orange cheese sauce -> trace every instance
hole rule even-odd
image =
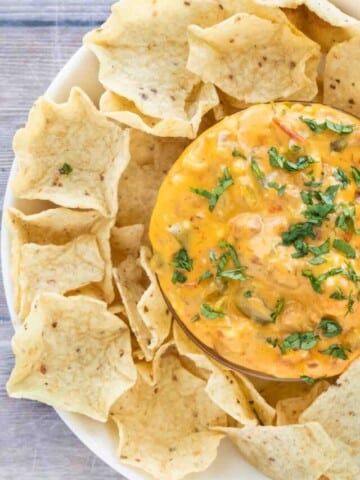
[[[277,103],[255,106],[227,118],[204,133],[187,148],[171,169],[161,187],[151,221],[150,236],[154,254],[153,265],[164,293],[179,318],[196,338],[222,358],[239,366],[283,378],[326,377],[341,373],[360,352],[360,303],[358,297],[360,266],[360,219],[355,167],[360,169],[360,120],[324,105]],[[313,224],[312,234],[290,239],[288,233],[307,222]],[[272,165],[269,152],[272,147],[287,160],[286,166]],[[338,133],[325,126],[325,121],[350,128],[344,133]],[[177,256],[180,249],[191,260],[184,267]],[[321,131],[315,132],[300,117],[315,121]],[[210,210],[210,196],[215,192],[217,200]],[[333,197],[329,199],[326,194],[333,185]],[[340,248],[335,248],[334,240],[340,241]],[[315,248],[323,245],[321,255]],[[304,158],[309,162],[300,166]],[[192,189],[201,189],[202,195]]]

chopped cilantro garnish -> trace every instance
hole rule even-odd
[[[228,167],[225,167],[223,171],[223,176],[218,180],[218,184],[212,192],[210,191],[198,188],[190,188],[190,191],[201,196],[205,198],[209,201],[209,211],[213,211],[220,197],[228,188],[234,184],[234,181],[230,174]]]
[[[207,271],[206,271],[202,274],[200,275],[199,280],[200,281],[202,281],[213,277],[213,275],[209,270]]]
[[[210,250],[209,254],[209,258],[211,262],[213,262],[217,261],[217,257],[215,252],[212,250]]]
[[[186,270],[189,272],[192,270],[193,266],[193,261],[190,257],[186,249],[185,248],[181,248],[174,256],[174,260],[169,264],[177,268]]]
[[[234,247],[228,242],[224,240],[222,240],[219,242],[219,246],[224,249],[226,249],[227,252],[231,258],[234,264],[234,266],[240,268],[241,264],[236,251]]]
[[[352,246],[348,243],[345,241],[341,239],[335,239],[333,242],[333,247],[337,250],[344,254],[347,258],[351,258],[352,259],[356,258],[356,253]]]
[[[227,278],[240,281],[244,281],[248,278],[244,275],[244,271],[245,267],[239,267],[241,268],[237,268],[228,270],[222,270],[219,274],[220,277]]]
[[[328,187],[325,192],[319,192],[319,197],[321,201],[328,205],[329,205],[333,206],[334,204],[335,198],[339,189],[339,185],[333,185],[329,187]]]
[[[239,150],[239,149],[235,147],[232,151],[232,156],[236,158],[240,158],[245,159],[247,158],[244,153]]]
[[[357,186],[360,187],[360,170],[357,168],[353,166],[351,168],[352,176]]]
[[[348,313],[353,313],[354,309],[353,308],[355,301],[353,298],[353,295],[351,291],[348,297],[347,310],[345,315],[350,314]]]
[[[346,149],[347,145],[348,147],[348,142],[345,138],[341,138],[334,141],[330,142],[330,150],[336,152],[341,152]]]
[[[281,314],[284,308],[285,303],[285,299],[283,298],[279,298],[281,299],[278,299],[274,310],[271,314],[270,316],[273,323],[275,323],[277,319]]]
[[[255,176],[260,180],[262,180],[265,176],[265,174],[261,169],[256,159],[253,157],[251,160],[251,169]]]
[[[252,292],[249,290],[248,290],[244,292],[243,296],[246,298],[251,298],[252,296]]]
[[[311,205],[313,204],[313,200],[316,196],[318,192],[310,191],[301,191],[300,194],[302,200],[305,205]]]
[[[192,321],[193,323],[198,321],[200,320],[200,316],[199,314],[195,314],[191,319],[191,323]]]
[[[313,239],[315,238],[315,234],[314,230],[315,224],[308,222],[300,223],[290,226],[289,230],[282,233],[282,241],[284,245],[289,245],[293,244],[296,240],[300,239],[304,239],[305,237],[309,237]]]
[[[280,344],[280,349],[283,354],[291,350],[309,350],[316,346],[317,342],[319,341],[319,337],[313,332],[297,332],[292,334],[291,334],[284,339]]]
[[[322,255],[329,253],[330,249],[330,238],[328,238],[323,244],[316,246],[309,246],[309,251],[315,255],[317,256]]]
[[[59,168],[59,173],[65,175],[69,175],[73,170],[72,166],[70,164],[66,163],[65,162],[61,168]]]
[[[294,144],[290,146],[290,150],[294,152],[297,152],[301,150],[301,147],[298,145]]]
[[[333,356],[334,358],[338,358],[343,360],[347,360],[348,356],[346,352],[350,352],[351,351],[349,348],[342,346],[338,344],[334,344],[324,350],[320,351],[320,353]]]
[[[307,244],[304,240],[299,238],[300,239],[295,240],[294,245],[295,249],[296,247],[296,252],[291,255],[293,259],[294,258],[301,258],[305,256],[309,253],[309,248]]]
[[[330,298],[337,300],[343,300],[347,299],[347,297],[342,290],[338,287],[335,292],[333,292],[330,296]]]
[[[184,282],[188,279],[187,278],[182,272],[178,270],[174,270],[172,277],[172,283],[176,284],[177,283],[186,283]]]
[[[301,274],[309,279],[312,287],[315,292],[319,293],[323,293],[323,291],[321,287],[321,284],[330,277],[333,276],[340,274],[345,274],[345,271],[341,268],[334,268],[322,274],[318,277],[315,276],[311,270],[303,270]]]
[[[213,319],[222,318],[225,316],[224,312],[214,310],[207,304],[205,303],[201,305],[200,310],[201,315],[209,319]]]
[[[315,384],[317,380],[309,376],[303,375],[301,377],[300,375],[300,380],[307,384],[307,385],[311,386]]]
[[[342,189],[345,189],[350,183],[350,181],[348,177],[344,171],[341,168],[337,168],[334,174],[333,173],[334,178],[340,182],[342,186]]]
[[[335,320],[330,319],[325,317],[321,319],[320,323],[320,327],[322,331],[322,335],[327,338],[330,338],[338,335],[342,333],[343,330],[340,324]]]
[[[344,134],[348,134],[352,133],[354,129],[354,125],[337,124],[327,119],[322,123],[317,123],[315,119],[307,118],[301,116],[300,118],[313,132],[318,133],[323,133],[327,129],[333,132],[341,135]]]
[[[217,270],[216,275],[219,276],[224,269],[227,263],[228,259],[228,255],[226,253],[222,253],[218,259]]]
[[[315,178],[313,171],[312,173],[311,171],[308,175],[309,180],[306,182],[304,182],[304,186],[311,187],[318,187],[322,185],[322,181],[316,181]]]
[[[347,269],[344,273],[357,287],[358,281],[359,283],[360,278],[357,274],[352,265],[350,262],[347,262],[346,264],[348,268]]]
[[[278,150],[274,147],[271,147],[268,151],[270,166],[277,167],[292,172],[302,170],[307,168],[311,164],[315,163],[315,159],[309,156],[299,156],[295,162],[288,160],[284,155],[280,154]]]
[[[277,338],[273,339],[272,337],[267,337],[266,340],[266,342],[272,346],[274,348],[276,348],[278,344],[278,340]]]
[[[270,182],[266,185],[270,188],[271,188],[275,189],[280,197],[284,195],[286,189],[286,185],[279,185],[278,183],[274,182]]]
[[[322,256],[316,256],[311,259],[309,263],[312,265],[320,265],[327,262],[326,261]]]

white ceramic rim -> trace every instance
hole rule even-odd
[[[85,445],[97,456],[116,471],[130,480],[152,480],[150,476],[120,462],[116,455],[117,444],[110,427],[91,420],[82,415],[56,410],[61,419],[78,438]],[[44,95],[57,102],[65,101],[72,86],[79,86],[88,93],[91,98],[96,101],[99,97],[102,89],[101,85],[93,80],[97,77],[98,66],[94,56],[85,47],[81,47],[61,70],[52,82]],[[240,473],[245,480],[264,480],[266,477],[244,461],[234,447],[228,440],[224,440],[220,447],[218,456],[214,463],[204,472],[185,477],[189,480],[217,480],[224,477],[228,480],[238,479]],[[15,319],[16,315],[13,305],[13,291],[11,281],[11,272],[10,235],[3,216],[1,222],[1,253],[2,275],[6,300],[11,319]],[[10,184],[16,173],[16,165],[14,161],[9,176],[3,203],[3,213],[9,208],[23,202],[17,201],[11,191]],[[360,18],[360,2],[356,0],[333,0],[332,2],[354,17]],[[87,65],[93,75],[88,75],[80,78],[79,65]],[[99,437],[103,433],[105,442],[112,442],[112,448],[100,448]],[[79,78],[72,76],[75,70]],[[99,428],[107,431],[101,433]],[[236,462],[233,461],[236,454]]]

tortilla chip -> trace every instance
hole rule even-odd
[[[225,93],[237,99],[248,103],[265,102],[283,98],[292,98],[295,94],[298,99],[310,100],[317,94],[317,86],[316,81],[318,65],[320,60],[320,50],[317,44],[308,39],[289,24],[285,20],[281,23],[276,22],[245,13],[240,13],[212,27],[204,29],[197,26],[190,26],[188,30],[189,34],[190,52],[187,66],[193,72],[199,75],[204,82],[212,82]],[[302,98],[299,97],[299,91],[303,91]],[[306,87],[306,95],[303,92]]]
[[[119,228],[114,226],[111,232],[111,244],[112,262],[115,267],[118,265],[129,256],[137,256],[140,250],[141,240],[144,233],[144,226],[140,224],[134,224],[136,225],[127,226]]]
[[[325,103],[344,110],[355,115],[360,115],[360,83],[359,76],[353,73],[359,71],[360,67],[360,35],[346,42],[339,44],[332,48],[327,56],[324,77],[324,97]]]
[[[298,423],[299,415],[308,407],[309,407],[318,396],[329,388],[330,384],[326,381],[320,381],[316,383],[306,395],[298,397],[286,398],[281,400],[277,402],[276,407],[276,411],[277,415],[276,422],[277,425],[285,425],[294,424]]]
[[[132,0],[124,0],[112,6],[112,14],[103,26],[87,34],[84,39],[84,44],[94,52],[100,63],[99,79],[106,89],[132,102],[135,106],[129,110],[139,111],[149,117],[162,120],[189,121],[192,117],[187,115],[186,108],[187,100],[201,83],[199,78],[185,68],[188,55],[187,32],[187,25],[196,24],[205,27],[216,23],[225,18],[225,12],[215,0],[194,0],[187,2],[180,0],[159,0],[155,3],[151,0],[138,0],[135,7]]]
[[[135,466],[149,473],[159,480],[177,480],[191,472],[198,472],[207,468],[215,458],[222,435],[207,428],[211,426],[223,426],[227,424],[227,417],[217,406],[213,404],[205,392],[206,383],[183,368],[179,359],[174,350],[167,347],[159,351],[154,361],[154,385],[149,384],[140,374],[135,386],[118,400],[111,410],[111,414],[119,429],[120,442],[119,447],[119,456],[122,462]]]
[[[224,410],[228,415],[242,425],[254,425],[258,423],[273,423],[275,416],[275,412],[261,397],[246,377],[240,374],[235,373],[225,369],[204,354],[186,335],[175,322],[173,329],[175,344],[180,354],[190,359],[200,371],[200,377],[207,380],[206,392],[214,403]],[[203,374],[205,370],[208,374]]]
[[[151,214],[156,201],[158,191],[165,175],[170,167],[182,152],[189,142],[184,139],[165,139],[149,135],[137,130],[131,130],[130,139],[130,146],[131,160],[120,181],[119,188],[119,208],[117,216],[117,225],[124,226],[139,223],[144,224],[147,233]]]
[[[16,364],[6,387],[11,397],[37,400],[63,410],[80,413],[102,422],[107,420],[110,407],[125,392],[134,385],[136,378],[136,370],[132,361],[129,330],[121,320],[107,311],[105,303],[84,296],[66,297],[51,293],[46,293],[39,296],[34,302],[29,316],[13,338],[13,349],[16,359]]]
[[[304,382],[297,382],[271,381],[254,378],[252,380],[257,390],[261,395],[272,407],[276,407],[278,402],[284,399],[296,397],[303,397],[310,392],[312,387]]]
[[[145,115],[136,107],[134,103],[107,90],[102,96],[100,100],[100,110],[107,116],[123,124],[145,132],[152,135],[163,137],[186,137],[192,139],[196,137],[203,116],[219,103],[218,95],[214,86],[210,84],[200,86],[194,90],[185,105],[186,119],[178,118],[161,119]]]
[[[38,100],[31,111],[26,127],[18,131],[14,138],[14,148],[19,169],[13,183],[14,193],[18,198],[48,200],[59,205],[71,208],[92,209],[99,211],[103,216],[115,216],[117,211],[117,195],[119,179],[128,162],[128,133],[102,115],[82,90],[73,87],[68,102],[61,104],[56,104],[43,97]]]
[[[151,254],[149,250],[143,247],[140,252],[140,266],[135,257],[130,256],[122,262],[117,269],[114,269],[114,277],[122,300],[126,309],[130,326],[147,361],[153,358],[156,351],[161,345],[169,333],[172,319],[171,314],[163,298],[156,280],[155,276],[151,270],[149,264]]]
[[[238,448],[245,459],[266,475],[275,480],[317,480],[328,468],[332,464],[335,452],[333,443],[325,431],[319,423],[313,422],[302,425],[256,427],[248,426],[241,429],[235,428],[218,428],[217,430],[227,434]]]
[[[98,212],[92,211],[81,212],[64,208],[49,209],[37,214],[27,215],[16,209],[11,208],[6,211],[6,218],[11,234],[12,272],[16,312],[20,309],[19,273],[20,250],[21,246],[26,243],[34,243],[38,245],[64,245],[83,234],[95,235],[101,256],[105,263],[105,274],[102,280],[96,284],[95,296],[109,303],[113,302],[114,296],[110,247],[110,231],[115,221],[102,217]]]
[[[19,315],[20,319],[24,320],[28,314],[33,300],[41,292],[52,292],[60,294],[64,294],[92,283],[101,281],[105,272],[105,265],[98,248],[95,235],[83,235],[62,246],[54,245],[39,245],[32,243],[28,243],[21,246],[20,250],[19,273],[20,304]]]
[[[357,360],[340,376],[335,385],[330,387],[327,391],[318,397],[302,414],[299,420],[303,423],[316,420],[320,422],[331,438],[348,446],[350,448],[338,449],[338,458],[333,468],[339,472],[341,464],[343,467],[342,475],[346,474],[353,469],[360,475],[360,361]],[[332,476],[330,473],[327,473],[330,479],[335,478],[344,478]],[[357,478],[356,475],[352,477],[343,477],[346,478]]]

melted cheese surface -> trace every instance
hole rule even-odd
[[[360,218],[358,198],[360,187],[356,182],[356,168],[360,168],[360,121],[354,117],[326,106],[283,103],[254,106],[225,119],[204,133],[187,148],[171,169],[161,187],[151,221],[150,237],[154,252],[153,263],[161,288],[180,319],[196,338],[223,358],[242,367],[283,378],[326,377],[341,373],[360,352],[360,304],[359,300],[360,250]],[[344,133],[332,131],[339,126],[352,126]],[[271,162],[270,149],[277,154]],[[309,235],[301,234],[307,226]]]

